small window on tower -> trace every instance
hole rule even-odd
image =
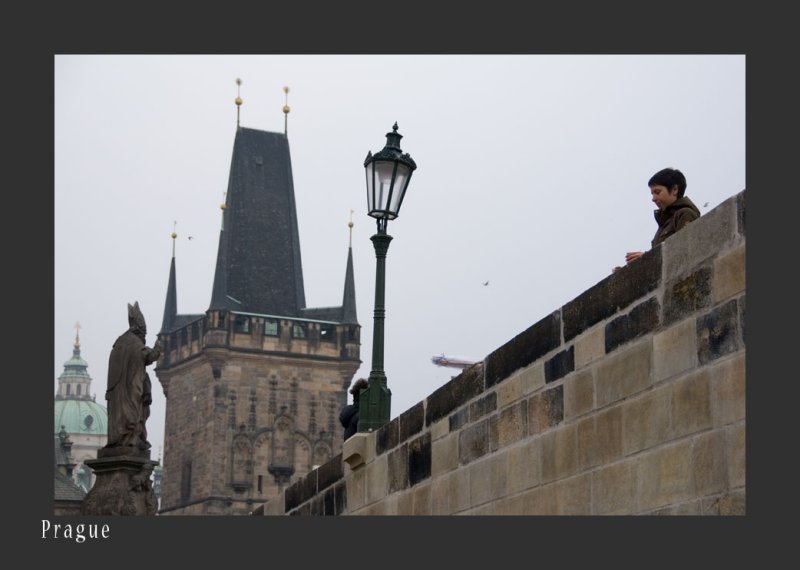
[[[304,323],[294,323],[292,330],[292,337],[294,338],[303,339],[307,337],[307,332],[306,327],[308,326]]]
[[[242,333],[250,333],[250,318],[245,315],[236,315],[235,322],[235,332]]]
[[[79,383],[76,387],[76,393],[79,397],[81,394],[81,386]]]
[[[320,340],[325,341],[334,342],[336,339],[335,330],[335,326],[331,324],[321,324],[320,327]]]
[[[278,336],[278,321],[273,319],[265,319],[264,326],[264,336]]]

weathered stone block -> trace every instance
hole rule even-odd
[[[310,502],[310,516],[323,516],[324,514],[323,496],[315,496]]]
[[[727,442],[724,430],[717,430],[697,436],[694,440],[692,450],[693,488],[695,496],[703,496],[715,494],[724,490],[728,487],[728,467],[726,459],[726,446]]]
[[[458,465],[458,434],[452,433],[443,438],[432,441],[432,453],[431,464],[432,476],[436,477],[441,474],[456,468]]]
[[[605,356],[605,328],[602,326],[598,326],[576,339],[574,344],[575,350],[575,367],[578,371],[585,366]]]
[[[664,298],[664,324],[668,325],[684,318],[704,308],[711,306],[712,302],[711,287],[711,269],[708,265],[700,268],[689,275],[667,283],[665,287]]]
[[[652,341],[647,339],[627,347],[616,354],[608,357],[602,362],[598,364],[595,373],[595,394],[597,407],[602,407],[648,388],[652,383],[651,370],[652,348]]]
[[[743,353],[721,362],[709,368],[709,374],[711,378],[711,399],[713,423],[715,427],[734,423],[745,418],[746,405],[745,354]]]
[[[340,453],[319,467],[317,471],[318,487],[321,490],[327,488],[343,478],[344,474],[343,469],[343,463],[342,454]]]
[[[469,408],[470,407],[466,406],[455,413],[450,415],[448,419],[449,423],[449,431],[454,432],[459,430],[465,425],[469,422]]]
[[[379,455],[397,446],[400,442],[399,427],[399,418],[395,418],[377,430],[375,434],[375,452]]]
[[[697,367],[697,358],[696,331],[694,319],[686,319],[653,336],[653,355],[654,381],[658,382],[674,376],[691,369]]]
[[[731,488],[744,487],[746,482],[746,436],[745,423],[728,428],[728,438],[729,446],[728,450],[729,464],[728,476],[729,482]]]
[[[595,466],[608,464],[622,457],[623,453],[623,430],[622,405],[605,410],[583,420],[576,425],[578,444],[578,457],[580,470]]]
[[[558,509],[557,499],[554,485],[549,485],[545,487],[538,487],[522,494],[519,499],[523,505],[523,514],[528,515],[558,515]]]
[[[672,386],[664,386],[634,399],[628,401],[622,404],[623,416],[623,444],[624,454],[627,456],[652,447],[667,441],[672,438],[671,424]]]
[[[741,516],[746,514],[746,495],[744,490],[738,490],[731,493],[709,498],[703,501],[703,515],[734,516]]]
[[[492,463],[490,459],[486,458],[472,463],[469,467],[469,503],[472,508],[488,502],[492,497],[491,480],[492,482]]]
[[[514,371],[527,366],[554,349],[559,346],[561,334],[561,311],[556,311],[538,322],[486,357],[486,388],[491,387],[509,377]]]
[[[470,506],[475,507],[505,495],[507,491],[506,466],[507,459],[505,453],[500,453],[470,464]]]
[[[745,290],[745,246],[743,244],[738,247],[718,257],[714,262],[713,285],[713,301],[717,303],[724,301],[731,297],[737,295]]]
[[[659,286],[661,279],[661,248],[657,247],[648,251],[633,263],[626,265],[619,271],[615,272],[562,307],[564,326],[564,340],[567,342],[596,324],[614,315],[638,299],[643,298]]]
[[[461,468],[451,473],[447,476],[450,496],[450,503],[453,514],[465,511],[470,508],[470,468]]]
[[[406,489],[409,485],[408,445],[409,444],[405,444],[388,454],[388,493],[394,493]]]
[[[411,441],[408,446],[408,461],[409,485],[413,486],[431,476],[431,467],[432,463],[431,456],[431,442],[430,433],[428,432]]]
[[[459,432],[459,464],[464,465],[488,453],[489,449],[489,423],[488,418],[475,424],[465,428]]]
[[[387,495],[389,486],[388,463],[388,454],[382,454],[373,461],[366,465],[366,481],[367,505],[383,499]]]
[[[495,408],[503,408],[511,403],[519,400],[522,396],[523,391],[522,382],[522,378],[520,374],[516,374],[497,385]]]
[[[519,375],[521,380],[523,395],[526,395],[544,386],[545,382],[544,377],[544,366],[542,362],[537,362],[520,371]]]
[[[482,363],[478,363],[465,370],[454,379],[437,389],[427,398],[426,419],[426,425],[430,426],[434,422],[449,415],[452,411],[457,409],[476,396],[484,391],[484,367]]]
[[[545,381],[547,383],[553,382],[565,376],[575,369],[574,362],[574,346],[570,346],[569,348],[558,353],[544,363]]]
[[[346,495],[348,512],[352,513],[363,507],[366,503],[366,469],[360,469],[351,472],[346,478],[346,487],[345,491]]]
[[[516,497],[510,497],[499,500],[494,504],[494,516],[519,516],[524,514],[523,509],[523,503]]]
[[[736,198],[732,197],[723,202],[715,208],[667,239],[662,245],[664,249],[664,269],[665,275],[672,277],[686,274],[722,250],[736,238],[738,234],[736,223]]]
[[[537,486],[540,482],[540,466],[541,462],[540,453],[540,438],[529,439],[517,446],[509,447],[506,456],[507,462],[506,467],[509,493],[516,493]]]
[[[564,417],[564,387],[563,384],[535,394],[528,399],[528,435],[535,435],[555,426],[562,422]]]
[[[448,515],[452,512],[450,504],[449,479],[446,477],[436,477],[431,480],[430,491],[431,515]]]
[[[591,514],[591,489],[592,475],[588,473],[557,482],[554,487],[556,496],[557,512],[560,515],[571,515],[575,516]]]
[[[660,306],[658,301],[654,296],[637,305],[627,314],[621,315],[608,323],[605,328],[605,352],[609,353],[621,346],[654,330],[660,323]]]
[[[707,369],[701,369],[676,382],[672,386],[672,403],[671,407],[672,421],[672,432],[674,437],[679,437],[697,432],[708,428],[712,425],[709,374]]]
[[[637,509],[636,502],[636,493],[637,483],[636,478],[637,468],[635,458],[600,468],[592,472],[592,507],[594,515],[623,515],[635,513]]]
[[[564,417],[568,420],[593,410],[594,392],[594,386],[593,371],[589,369],[574,374],[565,379],[563,386],[564,396]]]
[[[469,413],[469,420],[473,422],[490,413],[496,410],[498,406],[498,398],[497,393],[493,391],[474,402],[468,407]]]
[[[511,444],[519,440],[527,435],[527,415],[528,405],[527,401],[522,401],[515,405],[509,406],[504,409],[498,414],[491,417],[490,422],[490,451],[495,451]]]
[[[578,465],[577,442],[577,430],[575,425],[567,425],[544,434],[541,438],[541,481],[545,483],[569,477],[577,472]]]
[[[673,445],[657,449],[644,454],[639,460],[637,478],[639,484],[638,489],[638,508],[642,511],[648,511],[675,503],[683,502],[691,497],[692,485],[692,447],[691,442],[686,441]]]
[[[414,495],[413,490],[407,490],[397,496],[396,513],[399,516],[407,516],[414,515]]]
[[[413,503],[413,515],[420,516],[431,515],[431,486],[430,482],[426,482],[417,486],[412,489]]]
[[[335,490],[332,486],[323,492],[323,516],[336,516],[335,497]]]
[[[432,440],[436,440],[444,437],[450,433],[449,424],[449,418],[443,418],[432,424],[430,429]]]
[[[399,433],[400,441],[405,441],[422,430],[424,423],[424,406],[422,401],[415,405],[399,416]]]

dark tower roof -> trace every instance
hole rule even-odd
[[[162,324],[160,331],[162,333],[169,332],[175,323],[177,312],[176,272],[176,261],[173,249],[173,255],[171,260],[167,294],[166,298]]]
[[[240,127],[236,131],[224,212],[210,309],[225,309],[262,314],[299,316],[305,305],[304,289],[291,164],[288,141],[284,134]]]
[[[355,285],[352,254],[352,246],[348,250],[348,254],[342,306],[342,315],[341,322],[348,324],[358,324],[356,308],[355,289]]]

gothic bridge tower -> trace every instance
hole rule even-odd
[[[356,313],[352,249],[347,252],[342,306],[306,308],[289,145],[286,134],[240,127],[237,123],[225,203],[222,207],[222,221],[211,301],[205,313],[178,315],[174,240],[162,328],[158,336],[164,350],[155,370],[166,396],[166,411],[160,515],[246,514],[278,493],[283,487],[341,452],[342,430],[337,417],[347,400],[347,389],[360,365],[360,328]]]

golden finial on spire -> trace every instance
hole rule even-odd
[[[288,105],[288,94],[291,89],[287,86],[283,86],[283,90],[285,94],[285,104],[283,110],[285,117],[285,137],[288,132],[288,113],[290,112],[290,108]]]
[[[172,256],[175,257],[175,242],[177,235],[177,234],[175,230],[177,222],[178,221],[174,221],[173,226],[173,231],[171,235],[172,239],[173,239]]]
[[[74,327],[76,330],[76,336],[74,345],[75,349],[80,347],[79,335],[79,331],[81,327],[79,321],[76,321]]]
[[[237,90],[237,96],[235,100],[235,103],[237,107],[237,128],[239,127],[240,119],[240,108],[242,104],[242,100],[240,96],[240,85],[242,84],[242,80],[240,78],[236,78]]]
[[[352,218],[354,210],[350,209],[350,221],[348,222],[349,232],[349,247],[352,247],[352,229],[354,225]]]
[[[224,230],[224,215],[226,207],[226,198],[227,192],[223,192],[223,200],[221,204],[220,203],[221,217],[221,230]]]

